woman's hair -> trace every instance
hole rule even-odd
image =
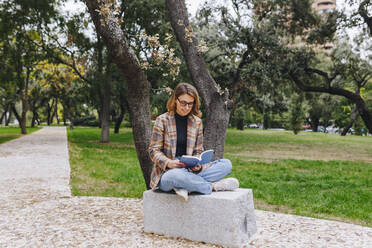
[[[195,87],[187,83],[179,83],[175,88],[172,94],[167,103],[167,108],[168,112],[171,112],[175,113],[176,111],[176,101],[178,97],[184,94],[188,94],[194,98],[194,104],[190,113],[201,118],[202,114],[199,109],[200,105],[200,101],[198,93]]]

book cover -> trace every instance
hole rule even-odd
[[[199,157],[184,155],[180,158],[180,162],[182,162],[186,164],[186,167],[184,168],[190,168],[194,167],[199,163],[202,165],[210,162],[212,159],[214,151],[212,150],[208,150],[201,153],[200,158]]]

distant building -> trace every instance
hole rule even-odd
[[[333,12],[336,8],[336,0],[314,0],[312,5],[313,9],[317,11],[319,15],[320,14],[324,14]]]
[[[312,7],[318,14],[324,17],[326,17],[327,14],[331,13],[336,10],[336,0],[313,0]],[[315,48],[328,52],[335,46],[332,42],[327,42],[327,43],[320,45],[315,45]],[[300,47],[305,45],[305,43],[301,40],[305,37],[296,37],[293,43],[293,41],[291,42],[288,38],[288,43],[292,43],[291,46],[296,47]],[[275,10],[279,13],[282,12],[279,10]],[[259,10],[255,7],[255,11]]]
[[[314,0],[312,6],[313,9],[320,15],[326,15],[336,10],[336,0]],[[321,47],[326,50],[330,50],[333,48],[334,44],[330,42],[328,42]]]

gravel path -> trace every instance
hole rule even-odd
[[[70,170],[68,156],[66,131],[65,127],[46,127],[39,131],[15,140],[0,145],[0,247],[175,247],[217,247],[212,245],[176,238],[143,233],[142,199],[105,198],[101,197],[72,197],[69,185]],[[322,220],[310,218],[256,210],[258,231],[251,241],[250,246],[257,247],[372,247],[372,228],[339,222]]]

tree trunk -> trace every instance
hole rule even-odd
[[[107,77],[104,84],[104,90],[102,106],[101,119],[101,142],[105,143],[109,142],[109,138],[110,120],[110,113],[111,93],[111,85],[109,77]]]
[[[372,134],[372,115],[368,109],[367,106],[363,100],[359,95],[356,99],[356,105],[358,109],[358,111],[366,126],[370,134]]]
[[[58,99],[55,99],[55,102],[53,99],[53,105],[52,103],[51,109],[52,113],[50,123],[53,124],[53,120],[54,118],[57,114],[57,109]],[[56,118],[57,120],[57,117]]]
[[[21,120],[21,118],[18,113],[14,105],[14,103],[11,107],[11,109],[15,116],[20,126]],[[10,115],[8,121],[9,123],[10,120]]]
[[[50,126],[51,113],[51,109],[52,109],[48,101],[47,103],[47,125]],[[52,103],[53,105],[53,102]]]
[[[345,136],[349,130],[351,128],[357,117],[358,111],[357,107],[355,106],[353,110],[352,111],[350,120],[347,125],[346,125],[341,133],[341,136]]]
[[[313,132],[317,132],[318,130],[319,122],[319,118],[317,117],[312,117],[309,119],[306,120],[308,121]]]
[[[103,88],[101,88],[103,92],[102,97],[102,105],[101,134],[101,142],[105,143],[109,142],[110,117],[111,92],[111,63],[110,58],[107,63],[106,70],[106,74],[104,80],[102,84]],[[101,56],[101,72],[101,76],[103,72],[102,67],[103,69],[103,63],[102,54]],[[103,48],[103,43],[102,46]]]
[[[115,126],[114,133],[117,134],[119,133],[120,127],[124,117],[124,114],[122,113],[120,113],[120,116],[116,119],[115,124]]]
[[[66,116],[67,116],[65,108],[63,110],[63,115],[62,119],[63,117],[63,122],[64,124],[62,125],[66,126],[67,125],[66,120]]]
[[[98,109],[97,108],[98,118],[98,127],[101,128],[102,128],[102,111]]]
[[[99,5],[97,0],[85,0],[87,6],[91,17],[95,25],[97,31],[103,38],[113,62],[117,65],[125,80],[128,90],[128,97],[129,107],[133,128],[132,130],[137,153],[147,188],[149,188],[150,176],[152,170],[153,164],[147,151],[150,144],[151,133],[152,131],[151,125],[150,104],[150,86],[137,58],[134,53],[130,48],[129,44],[116,18],[113,13],[108,13],[107,16],[100,16],[99,9]]]
[[[40,125],[39,115],[38,115],[37,111],[33,111],[33,119],[32,117],[31,127],[34,127],[36,122],[37,125]]]
[[[4,111],[1,116],[0,119],[0,126],[3,122],[3,119],[5,124],[6,120],[6,117],[5,117],[7,113],[7,110],[4,109]]]
[[[120,126],[123,120],[125,112],[125,109],[122,103],[120,105],[120,114],[118,118],[116,119],[115,123],[115,127],[114,132],[115,134],[119,133]]]
[[[12,116],[12,110],[9,110],[8,112],[8,116],[9,117],[5,116],[5,126],[9,126],[10,121]]]
[[[40,117],[37,111],[35,111],[35,120],[38,126],[39,124],[40,126]]]
[[[27,100],[23,98],[21,101],[22,101],[22,105],[21,120],[20,125],[22,135],[23,134],[27,134],[26,125],[26,117],[28,106]]]
[[[215,149],[214,159],[223,158],[225,138],[231,111],[233,103],[230,99],[227,91],[222,91],[210,74],[200,53],[198,51],[198,43],[191,30],[191,26],[189,23],[187,11],[184,0],[167,0],[166,4],[171,22],[172,27],[181,46],[188,68],[188,70],[194,83],[200,94],[206,107],[206,122],[204,134],[204,149]],[[186,33],[186,29],[191,31]],[[191,33],[191,41],[189,38]]]
[[[70,121],[70,125],[69,126],[70,130],[74,129],[74,124],[72,116],[69,110],[67,110],[67,117]]]
[[[58,106],[56,103],[55,112],[57,114],[55,114],[57,121],[58,126],[59,125],[59,121],[58,112]]]
[[[74,129],[73,117],[72,116],[70,112],[70,104],[68,98],[64,103],[66,104],[63,106],[66,116],[66,118],[70,121],[70,125],[69,126],[70,130]]]
[[[36,115],[34,111],[33,114],[33,118],[32,116],[31,126],[32,128],[35,127],[36,117]]]
[[[365,23],[368,27],[369,28],[370,36],[372,35],[372,17],[370,15],[369,10],[368,10],[371,5],[371,4],[370,0],[365,0],[361,2],[358,9],[358,12],[363,19]]]
[[[55,115],[57,122],[57,124],[60,124],[60,120],[58,114],[58,100],[56,100],[55,111]]]

